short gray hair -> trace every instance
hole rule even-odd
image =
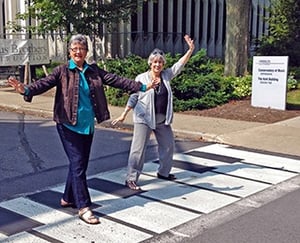
[[[166,64],[166,60],[165,55],[163,51],[157,48],[155,48],[150,54],[148,58],[148,65],[150,66],[152,63],[154,58],[158,58],[162,59],[164,64]]]
[[[69,47],[70,50],[72,44],[78,43],[84,46],[85,46],[85,47],[88,52],[88,44],[87,39],[84,35],[80,34],[75,34],[77,35],[73,35],[70,39],[69,44],[68,48]]]

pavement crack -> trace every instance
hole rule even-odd
[[[26,155],[28,156],[29,160],[27,161],[32,167],[34,172],[37,172],[43,169],[43,167],[42,165],[44,162],[32,148],[27,138],[25,131],[25,124],[24,120],[25,114],[18,114],[19,125],[18,126],[18,133],[20,140],[21,147],[22,147]]]

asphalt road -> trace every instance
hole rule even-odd
[[[300,217],[299,213],[300,209],[299,197],[300,199],[300,189],[287,193],[287,194],[255,209],[237,217],[234,213],[231,217],[228,217],[228,221],[220,224],[214,227],[201,232],[192,239],[185,242],[187,243],[225,243],[223,242],[237,243],[296,243],[300,242],[300,231],[299,233]]]
[[[1,139],[0,148],[0,161],[1,165],[0,172],[0,201],[6,200],[19,194],[29,193],[61,183],[65,182],[68,166],[68,161],[63,150],[60,140],[57,133],[55,123],[50,119],[9,112],[0,112],[0,135]],[[88,176],[126,166],[128,153],[131,141],[131,133],[123,130],[118,130],[103,128],[99,126],[96,130],[93,143],[88,171]],[[205,143],[199,142],[176,140],[176,150],[180,152],[200,145]],[[147,159],[156,158],[156,142],[152,138],[147,154]]]
[[[112,200],[111,195],[106,199],[99,193],[103,188],[93,192],[94,197],[99,199],[101,217],[103,233],[93,227],[97,235],[96,239],[105,234],[106,229],[120,229],[125,226],[129,228],[115,233],[125,234],[129,229],[137,232],[137,240],[143,233],[143,242],[232,243],[286,243],[298,243],[300,238],[299,226],[300,222],[300,163],[300,158],[266,153],[262,151],[246,151],[210,143],[176,139],[176,160],[187,155],[181,153],[190,150],[194,150],[186,161],[191,167],[184,169],[179,167],[173,168],[179,177],[175,185],[156,180],[152,170],[157,165],[150,163],[145,167],[144,183],[145,193],[123,199]],[[39,233],[30,230],[30,237],[42,237],[51,242],[57,234],[51,233],[50,229],[63,230],[64,221],[51,225],[44,205],[53,207],[58,201],[45,202],[49,187],[54,195],[56,186],[65,183],[68,164],[53,121],[48,119],[9,112],[0,112],[0,194],[1,214],[6,213],[4,206],[11,210],[9,216],[15,211],[34,219],[32,207],[43,212],[37,218],[39,222],[45,222]],[[96,182],[105,179],[122,184],[121,173],[125,167],[131,140],[131,132],[97,127],[94,139],[88,173],[89,177],[104,172],[101,176],[91,180],[91,186],[99,186]],[[66,222],[74,222],[74,228],[64,232],[66,237],[73,237],[81,232],[87,238],[92,235],[86,235],[93,229],[79,223],[73,213]],[[210,162],[213,170],[195,173],[193,167],[195,158],[202,165]],[[157,159],[155,139],[151,141],[145,160],[149,161]],[[136,216],[132,211],[138,208],[146,228],[141,228],[142,223],[130,221],[131,217]],[[181,217],[191,218],[178,226],[168,228],[167,224],[182,220]],[[17,234],[12,234],[12,242],[24,242],[27,236],[26,231],[18,241]],[[154,210],[170,215],[160,219],[153,216]],[[0,216],[0,228],[6,229],[7,219]],[[33,206],[26,205],[29,199],[40,201],[41,209],[32,201]],[[243,183],[243,187],[229,185],[236,182]],[[226,203],[221,200],[231,200],[235,203]],[[0,242],[2,237],[6,242],[7,236],[0,235]],[[175,214],[167,210],[172,210],[183,214]],[[276,167],[283,163],[286,168]],[[183,199],[185,207],[179,206]],[[217,209],[213,209],[215,203],[219,205]],[[58,214],[56,209],[55,220],[57,221]],[[153,210],[149,205],[157,205]],[[207,160],[204,156],[212,156]],[[166,222],[173,218],[173,222]],[[128,242],[132,242],[129,235]]]

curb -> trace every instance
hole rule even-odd
[[[204,133],[187,131],[185,130],[173,129],[173,132],[175,136],[181,139],[190,139],[198,141],[216,142],[221,143],[223,143],[221,142],[217,135],[213,134]],[[52,118],[53,116],[53,112],[47,111],[41,109],[35,110],[31,108],[26,108],[16,105],[4,105],[0,104],[0,109],[1,107],[4,111],[8,111],[20,113],[25,113],[29,115],[34,115],[45,118]],[[94,126],[118,130],[133,131],[133,124],[128,123],[124,123],[120,124],[117,126],[112,126],[110,121],[105,121],[100,124],[97,124]]]

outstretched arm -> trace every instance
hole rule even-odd
[[[127,115],[132,108],[130,106],[126,106],[124,111],[123,112],[118,118],[114,119],[111,123],[112,125],[116,125],[117,123],[122,122],[125,120]]]
[[[190,35],[185,35],[184,38],[189,47],[189,48],[185,54],[180,58],[179,62],[185,65],[187,63],[191,56],[194,50],[195,46],[194,45],[194,41],[188,36]]]
[[[138,95],[139,94],[135,93],[131,95],[124,110],[120,116],[115,119],[111,122],[112,125],[116,125],[117,123],[122,122],[126,119],[128,112],[134,108],[138,100]],[[147,88],[150,84],[150,88],[148,89],[155,89],[160,82],[160,77],[156,77],[152,79],[152,82],[147,84]]]
[[[24,84],[19,81],[15,78],[11,76],[8,79],[8,84],[14,88],[18,93],[23,94],[25,93],[25,88]]]

